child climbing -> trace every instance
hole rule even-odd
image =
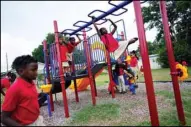
[[[99,29],[98,28],[96,25],[95,20],[97,18],[93,17],[92,18],[93,24],[96,30],[98,35],[103,43],[104,43],[106,50],[110,52],[114,52],[114,51],[118,52],[118,50],[122,50],[123,51],[127,48],[128,48],[128,46],[136,42],[139,39],[136,37],[132,38],[128,43],[126,46],[125,44],[126,47],[123,46],[125,45],[120,45],[117,41],[118,40],[114,39],[113,35],[117,29],[117,25],[110,19],[106,19],[111,22],[111,23],[114,27],[112,31],[110,32],[112,33],[108,33],[107,29],[104,27],[103,27]],[[119,55],[118,57],[120,57]],[[116,59],[118,59],[117,57]]]
[[[127,69],[124,71],[127,76],[127,80],[126,78],[127,81],[128,79],[129,89],[132,94],[132,95],[136,94],[136,90],[135,92],[136,88],[136,85],[134,84],[135,82],[135,78],[134,73],[130,70],[132,69]]]
[[[117,63],[115,69],[116,74],[117,72],[118,77],[119,89],[119,93],[124,93],[122,94],[126,93],[126,90],[125,83],[123,75],[124,75],[124,67],[123,67],[121,59],[119,58],[117,61]]]
[[[69,71],[70,67],[68,62],[66,54],[67,54],[68,50],[66,46],[64,44],[64,40],[62,35],[59,35],[59,41],[60,47],[59,45],[60,49],[60,53],[62,64],[63,71],[65,72],[64,75],[66,76],[67,75],[68,76],[69,75]]]
[[[137,57],[136,52],[134,49],[131,53],[130,51],[130,55],[131,59],[130,62],[130,66],[132,70],[133,71],[136,78],[137,80],[138,78],[138,71],[139,73],[138,60],[140,58]]]
[[[18,57],[13,61],[12,68],[15,69],[19,76],[8,90],[6,93],[4,102],[2,106],[2,123],[7,126],[27,126],[25,125],[34,126],[45,126],[43,122],[43,118],[40,114],[38,99],[38,95],[37,90],[33,81],[34,80],[36,79],[37,75],[38,66],[37,61],[32,56],[28,55],[24,55]]]
[[[70,37],[69,40],[69,41],[67,44],[66,41],[63,41],[63,42],[66,46],[67,47],[67,51],[68,51],[66,55],[70,68],[70,72],[72,69],[72,60],[73,52],[76,46],[82,41],[79,36],[80,35],[76,35],[78,39],[78,42],[76,42],[74,37]]]
[[[3,90],[4,89],[6,89],[7,92],[8,89],[15,80],[16,79],[16,75],[14,73],[10,72],[8,72],[6,76],[7,77],[2,78],[1,81],[1,92],[5,97],[5,94]]]

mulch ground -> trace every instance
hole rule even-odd
[[[99,86],[97,89],[98,95],[96,98],[96,103],[98,104],[112,102],[116,103],[120,105],[120,116],[114,121],[92,121],[87,124],[91,126],[95,125],[99,126],[100,125],[119,125],[119,122],[122,126],[124,124],[123,123],[127,125],[138,125],[136,124],[146,120],[149,121],[149,112],[147,98],[145,84],[143,83],[139,83],[139,87],[137,90],[137,94],[135,95],[131,95],[131,93],[120,94],[116,94],[115,100],[114,98],[113,100],[111,96],[107,91],[107,85]],[[65,118],[64,112],[64,108],[62,98],[62,94],[60,93],[57,94],[57,100],[58,101],[54,102],[54,107],[55,111],[53,112],[51,117],[48,116],[48,111],[47,106],[41,107],[41,114],[44,118],[44,123],[48,126],[54,126],[69,125],[70,122],[74,113],[79,111],[84,107],[92,103],[91,98],[91,93],[90,89],[87,90],[79,93],[80,102],[77,103],[75,100],[75,94],[69,89],[67,89],[67,93],[69,110],[70,116],[69,118]],[[162,109],[167,109],[171,107],[170,103],[165,103],[163,97],[159,96],[156,97],[158,112]],[[155,91],[163,90],[167,90],[172,91],[172,83],[155,83],[154,85]],[[191,87],[191,83],[184,83],[180,85],[182,89],[186,87]]]

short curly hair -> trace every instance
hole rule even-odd
[[[20,56],[16,58],[15,59],[12,64],[12,69],[15,69],[17,72],[18,74],[18,70],[22,68],[25,68],[28,64],[33,63],[37,63],[37,60],[30,55],[23,55],[21,56]]]

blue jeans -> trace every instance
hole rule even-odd
[[[136,94],[135,87],[134,83],[133,85],[132,83],[129,87],[131,92],[133,93],[131,94]]]

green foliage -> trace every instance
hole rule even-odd
[[[191,45],[191,22],[190,24],[191,18],[191,2],[189,1],[166,1],[167,13],[169,22],[169,26],[171,34],[170,34],[173,44],[176,61],[180,61],[185,60],[190,64],[191,64],[191,57],[190,53]],[[153,42],[158,44],[159,45],[155,45],[155,49],[156,49],[157,46],[159,50],[155,50],[156,51],[159,55],[159,63],[161,63],[162,67],[169,67],[168,63],[167,54],[164,43],[163,25],[162,23],[160,11],[159,6],[159,1],[148,1],[149,6],[144,7],[142,8],[144,20],[144,22],[148,25],[147,29],[152,29],[155,27],[157,30],[157,35],[155,41]],[[153,50],[149,49],[149,53],[150,51],[152,53]],[[149,45],[148,48],[150,47]]]
[[[156,43],[148,41],[147,44],[148,47],[148,51],[149,55],[156,54],[158,54],[159,51],[161,46],[160,47],[161,44]],[[140,54],[140,47],[138,47],[137,51],[136,51],[139,58]]]
[[[191,55],[190,48],[188,44],[189,43],[185,43],[187,42],[183,40],[181,41],[180,41],[174,44],[174,48],[173,46],[174,52],[175,60],[181,63],[183,61],[188,61],[186,62],[191,63]],[[159,51],[158,54],[159,52],[159,56],[158,61],[161,65],[161,66],[165,68],[169,67],[167,52],[166,47],[162,47]]]
[[[48,33],[46,37],[46,40],[48,44],[50,44],[54,43],[55,39],[55,34],[53,33]]]
[[[32,56],[39,62],[45,63],[44,62],[43,49],[43,47],[44,46],[40,45],[32,51]]]

